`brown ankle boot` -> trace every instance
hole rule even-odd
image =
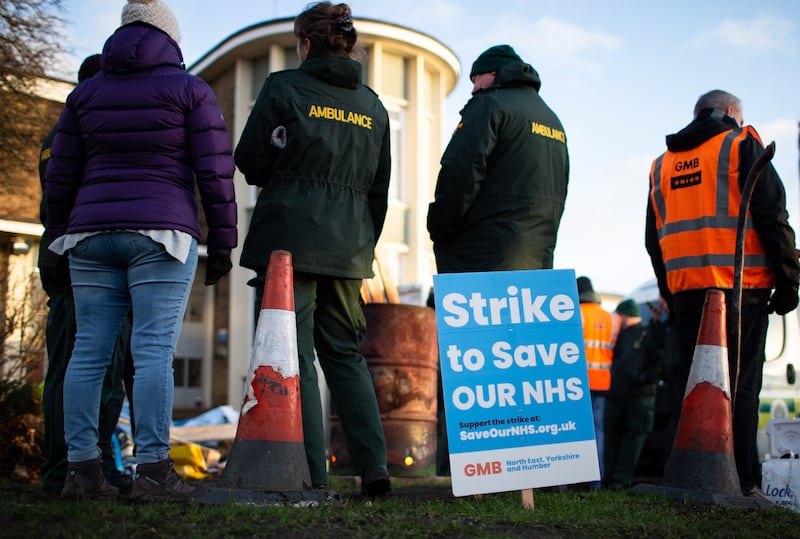
[[[134,482],[131,494],[131,500],[150,501],[177,501],[189,499],[194,487],[188,486],[173,468],[173,463],[169,458],[159,462],[139,464],[136,469],[137,477]]]
[[[67,477],[61,493],[62,498],[111,498],[119,496],[119,489],[106,481],[102,468],[102,460],[99,458],[95,460],[79,462],[68,462],[68,468]]]

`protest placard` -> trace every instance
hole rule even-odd
[[[535,270],[434,275],[434,292],[453,493],[458,496],[596,481],[600,478],[579,306],[574,270]]]

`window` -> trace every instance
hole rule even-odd
[[[404,170],[403,166],[404,162],[403,145],[404,121],[405,112],[401,109],[387,106],[390,124],[390,128],[391,160],[392,164],[389,191],[389,200],[401,202],[405,202],[407,196],[406,191]]]
[[[384,53],[381,58],[382,62],[381,81],[381,94],[395,98],[404,100],[408,99],[408,59],[400,55],[389,53]]]
[[[184,322],[202,322],[205,306],[205,290],[197,290],[196,286],[193,286],[184,316]]]
[[[266,78],[269,73],[270,57],[269,55],[253,60],[252,86],[251,91],[252,101],[254,103],[258,96]]]
[[[294,69],[300,66],[300,60],[297,54],[296,47],[288,47],[284,49],[285,65],[285,69]]]
[[[174,375],[174,384],[175,388],[198,388],[202,387],[202,358],[196,357],[183,357],[175,356],[173,361]]]

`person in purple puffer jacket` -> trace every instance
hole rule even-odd
[[[65,434],[68,447],[68,474],[61,497],[115,497],[119,491],[104,479],[97,441],[98,411],[102,381],[120,325],[130,309],[134,310],[131,348],[135,366],[134,396],[137,475],[130,497],[136,500],[187,499],[193,490],[176,474],[168,455],[173,396],[172,362],[197,264],[197,244],[200,234],[196,195],[199,191],[209,229],[206,285],[213,284],[231,269],[230,252],[237,245],[236,210],[233,180],[232,142],[210,86],[184,70],[177,22],[171,10],[159,0],[130,0],[123,8],[120,27],[105,43],[101,62],[102,72],[78,85],[68,98],[58,122],[46,173],[47,227],[53,239],[50,249],[60,254],[68,252],[78,332],[64,383]]]

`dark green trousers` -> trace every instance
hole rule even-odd
[[[327,444],[317,372],[315,366],[315,350],[331,394],[332,401],[344,434],[354,473],[360,474],[364,468],[376,465],[386,465],[386,445],[373,383],[365,359],[359,352],[366,328],[366,324],[360,300],[360,280],[336,279],[323,276],[295,273],[293,277],[297,332],[304,445],[313,484],[327,484],[326,448]],[[259,312],[265,275],[260,275],[254,282],[256,286],[256,308]]]
[[[441,367],[437,371],[437,444],[435,472],[437,476],[450,476],[449,446],[447,434],[445,411],[445,405],[441,372]]]
[[[64,432],[63,392],[64,378],[75,340],[76,326],[72,290],[67,286],[63,291],[55,292],[50,287],[49,310],[46,325],[46,339],[48,366],[45,378],[42,403],[45,426],[45,459],[41,471],[41,479],[45,490],[60,493],[67,475],[67,449]],[[130,324],[126,319],[121,328],[113,358],[104,380],[101,399],[99,425],[99,447],[103,454],[103,467],[108,473],[116,468],[116,460],[112,440],[125,397],[123,382],[123,373],[129,352]]]
[[[655,396],[650,394],[645,396],[632,396],[626,399],[606,399],[604,414],[604,472],[603,483],[610,487],[628,487],[633,479],[635,469],[648,435],[652,431],[655,412]]]

